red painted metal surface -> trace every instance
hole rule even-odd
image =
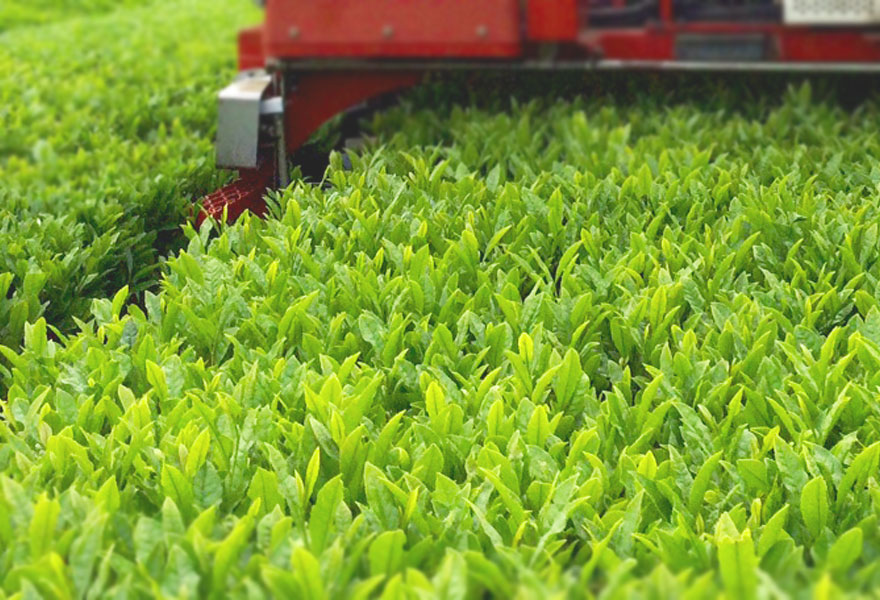
[[[665,31],[659,30],[622,29],[618,30],[591,31],[579,37],[579,43],[589,49],[591,53],[603,59],[620,60],[670,60],[674,53],[674,37]]]
[[[693,23],[666,27],[656,26],[640,29],[621,29],[589,30],[580,36],[578,42],[595,54],[605,59],[628,61],[676,61],[676,41],[679,36],[696,34],[716,37],[720,40],[727,36],[759,34],[765,35],[773,52],[769,59],[780,62],[835,62],[872,63],[880,61],[880,38],[877,33],[866,30],[833,30],[765,24],[715,23]]]
[[[660,18],[663,22],[668,23],[672,22],[673,18],[673,0],[660,0]]]
[[[577,37],[579,26],[578,8],[576,0],[528,0],[527,7],[527,36],[531,42],[553,42],[574,41]]]
[[[343,71],[339,72],[313,73],[302,74],[296,82],[295,90],[287,96],[285,105],[286,123],[286,139],[288,151],[292,152],[299,147],[324,123],[330,118],[339,113],[371,98],[420,83],[423,74],[419,72],[385,72]]]
[[[205,219],[210,217],[221,221],[225,209],[228,220],[233,221],[237,219],[247,210],[259,216],[265,215],[266,207],[263,197],[267,190],[272,188],[275,184],[276,171],[272,160],[264,160],[259,168],[251,170],[241,170],[237,179],[202,199],[200,211],[196,218],[196,223],[200,226]]]
[[[268,0],[266,10],[266,44],[268,56],[289,58],[344,57],[383,57],[508,58],[517,57],[521,51],[521,18],[519,0]]]
[[[830,31],[818,36],[810,30],[798,29],[782,32],[778,38],[780,53],[784,60],[797,61],[832,62],[873,62],[880,61],[880,41],[876,33],[856,32],[840,32]]]
[[[675,61],[677,36],[688,34],[725,35],[765,34],[772,52],[768,58],[775,61],[842,62],[880,62],[880,48],[876,28],[786,26],[780,23],[726,22],[682,23],[675,20],[672,0],[659,0],[658,19],[648,20],[643,27],[623,28],[591,28],[584,0],[525,0],[525,13],[521,14],[518,0],[268,0],[266,25],[246,31],[240,37],[240,64],[249,69],[264,64],[266,56],[295,64],[296,59],[362,58],[367,59],[475,59],[498,58],[521,60],[532,58],[532,48],[521,39],[524,30],[528,42],[556,42],[588,49],[595,58],[623,61]],[[584,12],[587,16],[585,27],[581,22]]]
[[[238,65],[239,71],[262,68],[265,68],[265,59],[263,33],[263,27],[259,26],[242,30],[239,34],[238,39]]]

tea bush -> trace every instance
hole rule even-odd
[[[44,27],[21,27],[0,34],[0,263],[0,343],[17,347],[25,324],[43,314],[51,325],[70,331],[74,317],[85,317],[91,298],[109,296],[125,284],[134,294],[155,282],[159,259],[172,245],[192,198],[217,187],[225,178],[213,168],[214,94],[235,73],[235,30],[260,15],[246,2],[213,3],[205,0],[187,0],[121,8],[106,15],[82,16]],[[97,1],[89,3],[41,2],[27,9],[41,15],[41,5],[83,10],[113,3]]]
[[[78,17],[107,13],[119,8],[146,4],[146,2],[135,2],[131,0],[5,0],[0,7],[0,32],[19,27],[26,26],[41,25]]]
[[[827,598],[868,593],[880,585],[878,519],[880,316],[878,281],[878,108],[870,101],[852,113],[812,97],[804,85],[752,115],[647,97],[628,105],[592,100],[518,102],[501,112],[462,108],[436,112],[405,106],[374,118],[375,140],[350,158],[350,170],[336,154],[321,187],[299,183],[272,197],[273,218],[187,229],[188,247],[168,262],[159,293],[146,293],[143,308],[126,302],[130,289],[94,302],[78,333],[50,340],[44,318],[26,326],[22,350],[5,348],[7,393],[0,425],[0,570],[4,593],[66,597],[173,596],[336,598],[631,597]]]

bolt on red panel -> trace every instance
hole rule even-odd
[[[266,11],[266,36],[268,55],[274,58],[393,57],[422,58],[509,58],[519,56],[521,51],[520,0],[268,0]]]

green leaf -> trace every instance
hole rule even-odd
[[[758,556],[762,557],[771,549],[774,544],[783,539],[788,537],[785,531],[785,527],[789,510],[789,505],[785,505],[774,514],[767,522],[762,529],[761,534],[758,539]]]
[[[878,465],[880,462],[880,442],[876,442],[861,451],[852,462],[845,472],[838,486],[835,507],[836,510],[841,510],[843,504],[850,492],[854,487],[858,490],[864,487],[869,476],[877,471]]]
[[[157,364],[151,360],[147,360],[146,363],[147,379],[151,386],[154,388],[161,399],[166,399],[168,396],[168,387],[165,374],[162,368]]]
[[[322,600],[327,598],[321,576],[321,570],[320,565],[315,557],[306,549],[302,547],[298,547],[294,549],[291,558],[291,565],[293,569],[294,575],[299,585],[301,596],[304,600]]]
[[[722,458],[723,453],[719,451],[707,459],[698,472],[691,489],[688,500],[688,510],[695,515],[699,513],[702,506],[705,494],[710,484],[710,480]]]
[[[488,189],[490,193],[497,193],[498,191],[501,179],[501,170],[500,165],[496,165],[489,173],[486,180],[487,189]]]
[[[449,600],[465,600],[467,592],[467,586],[468,566],[462,555],[450,548],[447,552],[432,581],[437,597]]]
[[[130,295],[128,286],[124,286],[117,291],[113,298],[111,304],[113,319],[119,319],[126,301]]]
[[[211,436],[208,429],[204,429],[193,442],[189,448],[184,471],[187,477],[193,477],[203,465],[206,459],[211,443]]]
[[[863,530],[859,527],[854,527],[841,535],[832,545],[828,553],[828,564],[831,569],[840,572],[844,572],[848,570],[862,554],[863,546]]]
[[[556,373],[556,384],[554,390],[559,407],[564,409],[569,406],[574,397],[583,376],[583,372],[578,354],[574,349],[569,348],[566,352],[560,368]]]
[[[827,485],[823,477],[819,476],[811,480],[804,486],[800,498],[800,509],[804,522],[813,538],[818,538],[827,525],[829,508],[828,504]]]
[[[406,543],[406,537],[403,531],[399,530],[382,532],[370,545],[369,552],[370,574],[375,576],[382,574],[390,576],[399,571],[403,567],[404,553],[404,547]]]
[[[110,477],[98,491],[95,497],[96,504],[102,505],[107,512],[112,514],[120,508],[120,495],[115,477]]]
[[[84,595],[94,580],[94,567],[101,553],[105,529],[109,514],[93,510],[86,518],[82,526],[81,532],[71,543],[68,559],[70,571],[74,586],[80,596]],[[154,529],[153,533],[158,534],[158,530]]]
[[[41,556],[55,544],[55,531],[61,508],[57,500],[50,500],[45,493],[40,496],[35,506],[28,530],[31,556],[35,559]]]
[[[263,514],[271,512],[275,507],[283,504],[283,499],[279,491],[278,479],[275,473],[262,468],[257,468],[251,481],[248,491],[248,497],[255,502],[258,498],[261,502],[261,510]]]
[[[166,463],[162,468],[161,475],[161,483],[164,493],[174,501],[181,510],[188,514],[193,507],[195,498],[192,485],[188,479],[174,466]]]
[[[551,432],[549,420],[547,416],[547,411],[544,405],[537,405],[534,410],[526,428],[526,442],[534,446],[543,447],[547,439]]]
[[[223,492],[223,484],[214,466],[208,463],[200,468],[193,478],[193,496],[197,503],[202,507],[207,507],[217,503],[221,500]]]
[[[307,465],[305,483],[305,496],[310,499],[311,497],[320,472],[320,456],[321,454],[319,446],[314,451]]]
[[[326,402],[340,408],[342,405],[342,387],[339,380],[335,374],[331,374],[324,383],[321,389],[320,394],[325,401]]]
[[[749,529],[739,532],[727,513],[723,513],[716,528],[716,543],[718,550],[718,559],[720,574],[726,590],[731,598],[755,598],[758,582],[758,562]]]
[[[243,551],[250,535],[254,528],[254,523],[252,515],[247,515],[237,521],[228,535],[218,546],[214,556],[212,579],[214,590],[228,589],[227,577],[235,574],[233,570]]]
[[[368,462],[364,468],[364,488],[369,508],[376,516],[385,529],[394,529],[399,525],[400,513],[397,503],[391,489],[396,488],[378,468]],[[405,495],[404,501],[409,500]]]
[[[432,381],[429,385],[425,395],[425,404],[428,415],[433,423],[437,424],[441,422],[445,413],[446,404],[445,395],[441,387],[436,381]]]
[[[311,509],[308,526],[310,545],[313,552],[320,554],[326,546],[333,522],[334,522],[337,510],[343,499],[343,485],[341,476],[337,475],[326,483],[319,491],[314,505]]]

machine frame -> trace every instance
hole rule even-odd
[[[239,179],[203,199],[199,217],[236,218],[247,209],[260,215],[266,210],[262,198],[267,189],[287,185],[287,157],[299,149],[322,124],[337,114],[370,99],[418,84],[428,72],[443,70],[541,70],[662,69],[734,71],[880,72],[880,6],[875,17],[870,3],[862,14],[834,12],[836,0],[827,0],[826,15],[816,22],[796,11],[800,0],[784,0],[778,18],[738,16],[729,20],[688,20],[676,15],[676,0],[657,0],[655,14],[637,26],[597,24],[598,12],[590,0],[265,0],[266,19],[262,25],[241,31],[238,39],[240,76],[219,95],[218,166],[239,170]],[[609,0],[613,6],[624,7],[623,0]]]

